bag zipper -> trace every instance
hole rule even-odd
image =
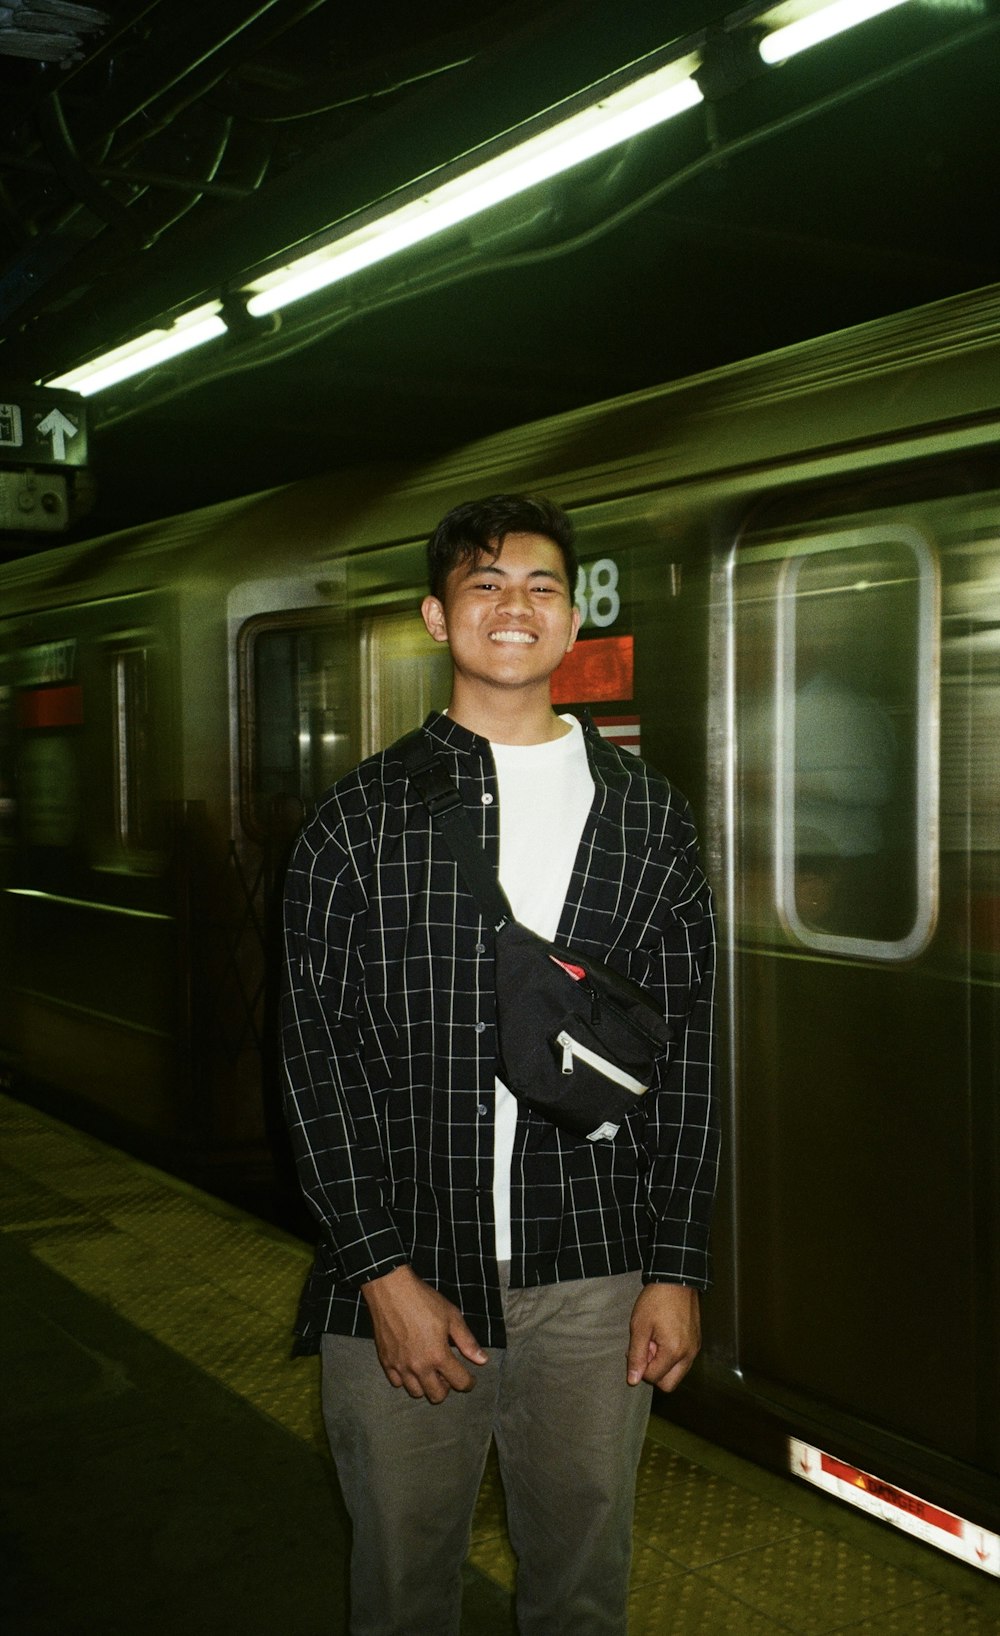
[[[662,1051],[665,1047],[657,1035],[645,1027],[612,999],[606,997],[602,998],[598,989],[588,979],[586,969],[549,951],[549,959],[563,970],[589,994],[591,1006],[591,1021],[596,1026],[600,1020],[602,1009],[607,1008],[621,1024]]]
[[[636,1096],[640,1096],[648,1090],[647,1086],[606,1058],[593,1051],[572,1037],[566,1030],[557,1034],[556,1043],[562,1047],[562,1072],[567,1075],[574,1073],[574,1059],[577,1059]]]
[[[645,1040],[662,1053],[666,1048],[658,1036],[649,1030],[631,1014],[622,1009],[614,1000],[601,996],[596,988],[588,984],[587,987],[591,997],[591,1021],[596,1026],[599,1022],[603,1011],[610,1012],[620,1024]]]

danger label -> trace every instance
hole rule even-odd
[[[789,1468],[794,1474],[853,1506],[991,1574],[1000,1578],[1000,1536],[976,1525],[874,1475],[859,1469],[795,1438],[788,1438]]]

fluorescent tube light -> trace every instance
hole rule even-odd
[[[759,46],[759,53],[766,64],[773,65],[897,6],[907,0],[836,0],[834,3],[775,30],[764,37]]]
[[[417,244],[603,152],[701,102],[703,94],[690,74],[692,59],[672,63],[623,88],[514,147],[428,190],[425,194],[358,227],[328,245],[251,282],[247,312],[261,317]]]
[[[87,397],[225,334],[226,326],[221,316],[221,301],[212,301],[178,318],[170,328],[153,330],[60,376],[48,380],[45,384],[74,391]]]

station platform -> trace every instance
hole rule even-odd
[[[11,1099],[0,1096],[0,1259],[3,1451],[0,1466],[0,1628],[9,1636],[334,1636],[347,1631],[346,1576],[349,1529],[326,1450],[318,1408],[318,1361],[290,1357],[290,1324],[309,1253],[306,1244]],[[995,1581],[808,1488],[755,1467],[653,1416],[639,1479],[630,1619],[631,1636],[823,1636],[836,1632],[945,1636],[1000,1633],[1000,1585]],[[513,1562],[506,1540],[499,1476],[487,1468],[466,1573],[464,1636],[512,1636]]]

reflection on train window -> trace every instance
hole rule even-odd
[[[363,669],[365,741],[364,754],[372,753],[392,743],[396,738],[420,725],[430,710],[446,708],[450,692],[451,668],[449,649],[432,641],[416,609],[377,615],[370,622],[365,636]]]
[[[259,837],[292,835],[311,803],[357,760],[350,732],[349,672],[344,638],[325,621],[303,618],[295,622],[270,619],[251,621],[243,632],[243,815],[246,828]]]
[[[15,691],[8,679],[8,670],[4,659],[0,656],[0,845],[14,840],[15,834],[16,803],[15,794],[16,783],[15,774],[16,746],[14,701]]]
[[[933,917],[935,747],[934,570],[923,539],[906,529],[889,533],[861,531],[842,543],[815,541],[785,566],[779,630],[778,819],[778,886],[782,918],[797,940],[813,948],[886,959],[908,958],[927,942]]]
[[[154,853],[163,843],[163,811],[159,802],[156,773],[158,748],[154,741],[151,704],[151,656],[147,646],[135,646],[113,652],[110,657],[111,673],[114,760],[115,832],[120,846],[129,854]]]
[[[943,605],[941,792],[942,891],[948,894],[947,941],[952,952],[994,975],[1000,966],[1000,650],[1000,541],[995,530],[1000,503],[995,499],[985,507],[980,528],[959,540],[951,555]],[[968,900],[967,921],[962,913]]]

